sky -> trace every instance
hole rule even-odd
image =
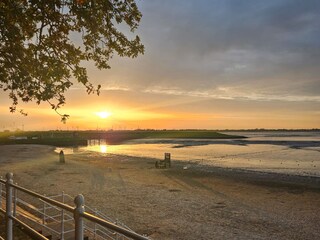
[[[100,71],[87,64],[90,81],[103,86],[100,96],[86,95],[85,88],[75,84],[67,94],[67,104],[61,109],[61,113],[68,113],[70,117],[66,124],[60,123],[60,117],[46,104],[37,105],[32,103],[19,105],[28,113],[28,117],[9,113],[10,101],[5,93],[0,92],[0,131],[6,129],[42,130],[59,129],[135,129],[139,128],[172,129],[234,129],[279,128],[297,129],[302,128],[320,128],[320,1],[315,0],[163,0],[138,0],[137,3],[143,15],[139,28],[136,32],[141,38],[145,48],[145,54],[134,59],[115,57],[110,61],[111,69]],[[101,112],[108,112],[106,119],[101,117]]]

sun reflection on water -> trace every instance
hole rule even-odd
[[[100,152],[102,153],[106,153],[107,151],[107,145],[100,145]]]

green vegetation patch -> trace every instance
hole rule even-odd
[[[223,134],[215,131],[205,130],[134,130],[130,131],[51,131],[9,132],[0,132],[0,144],[37,144],[57,146],[64,146],[87,145],[87,139],[105,139],[110,144],[117,144],[128,140],[149,138],[154,139],[159,139],[163,138],[170,139],[179,139],[177,138],[186,139],[234,139],[243,138],[245,137]]]

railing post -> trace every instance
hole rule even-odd
[[[118,238],[119,236],[120,235],[116,232],[115,232],[116,236],[116,240],[120,239]],[[115,224],[118,225],[118,219],[116,219]]]
[[[63,240],[64,240],[64,209],[61,209],[61,234],[60,239]],[[62,203],[66,202],[65,201],[64,196],[64,192],[62,192]]]
[[[13,216],[16,217],[16,213],[17,201],[17,189],[14,188],[13,192],[14,196],[13,199],[14,197],[13,201],[14,205],[13,206]]]
[[[98,224],[94,223],[94,239],[96,239],[97,225]],[[94,210],[95,216],[98,216],[98,212],[96,208]]]
[[[6,182],[6,240],[12,240],[13,238],[13,222],[11,216],[12,218],[12,188],[11,184],[13,184],[13,174],[11,173],[7,173],[6,176],[7,181]]]
[[[84,213],[84,198],[82,194],[79,194],[79,195],[75,197],[74,202],[76,204],[76,208],[74,210],[75,229],[75,240],[83,240],[84,236],[83,231],[84,233],[84,226],[82,214]]]
[[[45,212],[46,208],[46,203],[47,202],[43,201],[43,211],[42,224],[45,225],[46,215],[46,210]]]
[[[0,183],[0,208],[2,208],[2,183]],[[2,179],[2,176],[0,176],[0,179]]]

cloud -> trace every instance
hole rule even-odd
[[[116,82],[131,89],[140,89],[151,88],[155,85],[164,88],[180,89],[182,91],[194,91],[213,90],[222,86],[237,88],[246,88],[250,91],[259,94],[270,91],[280,96],[284,95],[318,97],[320,90],[319,71],[320,57],[320,15],[320,1],[281,0],[259,1],[253,0],[233,1],[229,0],[221,1],[204,0],[198,1],[187,0],[182,2],[177,0],[161,1],[150,0],[139,2],[143,17],[139,32],[146,46],[146,54],[134,60],[121,59],[115,58],[110,73],[111,83]]]
[[[217,89],[209,91],[184,91],[178,88],[167,88],[156,87],[152,88],[148,88],[142,92],[146,93],[161,94],[166,95],[183,96],[203,98],[214,99],[242,100],[263,101],[278,101],[301,102],[311,101],[316,102],[320,102],[320,96],[286,95],[278,95],[270,93],[253,93],[245,89],[240,89],[234,88],[236,89],[225,87],[218,87]]]
[[[70,113],[75,122],[69,121],[71,125],[78,126],[78,116],[74,109],[80,113],[84,112],[84,119],[88,113],[84,111],[123,110],[130,112],[167,113],[171,116],[176,114],[180,117],[154,126],[155,122],[150,120],[150,125],[140,125],[140,120],[131,126],[139,127],[212,128],[298,127],[319,127],[320,75],[320,0],[314,0],[192,0],[149,0],[137,2],[143,15],[141,25],[137,32],[145,45],[145,55],[133,59],[114,57],[111,62],[111,70],[97,71],[93,64],[87,64],[90,80],[96,84],[102,84],[101,96],[91,95],[87,96],[82,84],[75,84],[67,94],[67,103],[61,112]],[[35,126],[40,123],[47,127],[51,112],[38,121],[20,119],[20,116],[6,114],[10,102],[6,93],[0,93],[2,116],[0,124],[8,126],[12,122],[23,122]],[[46,104],[38,106],[31,105],[30,116],[37,115],[37,107],[51,111]],[[216,115],[233,119],[228,122],[224,119],[219,121],[209,118]],[[50,129],[59,123],[59,116],[55,116]],[[206,117],[208,122],[199,123],[199,115]],[[92,120],[90,127],[96,128],[96,122]],[[184,120],[179,116],[187,116]],[[188,121],[188,125],[181,125]]]

